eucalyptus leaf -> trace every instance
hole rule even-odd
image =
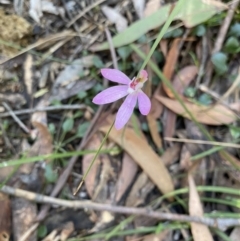
[[[164,24],[174,6],[173,4],[167,4],[152,14],[146,17],[135,22],[123,31],[118,34],[112,38],[112,42],[115,47],[120,47],[131,43],[137,40],[142,36],[151,30],[159,27]],[[200,0],[190,0],[192,1],[184,0],[186,1],[183,8],[178,13],[174,20],[179,20],[183,21],[184,25],[189,28],[195,26],[204,22],[210,18],[217,13],[221,12],[225,9],[227,9],[226,5],[220,3],[218,6],[211,4],[211,2]],[[101,44],[96,44],[91,47],[91,51],[99,51],[109,49],[109,42],[105,42]]]

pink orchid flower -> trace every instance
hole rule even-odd
[[[126,124],[130,118],[133,112],[138,100],[139,109],[142,115],[147,115],[151,108],[151,103],[149,98],[141,89],[146,81],[147,81],[148,75],[145,70],[141,70],[139,75],[136,79],[135,76],[132,80],[119,70],[115,69],[110,69],[104,68],[106,69],[101,69],[101,73],[105,78],[109,80],[123,85],[111,87],[104,90],[98,94],[93,98],[93,103],[100,105],[111,103],[118,100],[123,97],[127,96],[117,113],[115,123],[115,128],[118,130],[122,128]]]

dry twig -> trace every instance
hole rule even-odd
[[[83,104],[77,105],[77,104],[75,105],[68,105],[52,106],[48,106],[41,108],[37,108],[27,109],[12,111],[15,115],[19,115],[28,114],[41,111],[50,111],[67,110],[78,110],[87,108],[87,106]],[[0,113],[0,118],[5,117],[11,116],[11,113],[9,112],[3,112],[5,113]]]
[[[17,189],[7,186],[3,186],[0,190],[4,193],[15,196],[24,198],[39,203],[43,203],[62,206],[63,207],[78,209],[88,209],[102,211],[107,211],[117,213],[127,214],[131,215],[144,216],[158,219],[159,220],[163,220],[185,222],[191,222],[203,224],[208,226],[217,228],[221,230],[225,230],[230,227],[240,225],[240,219],[228,218],[211,218],[192,216],[185,215],[181,215],[169,213],[158,212],[148,208],[138,208],[119,206],[113,206],[108,204],[96,203],[89,201],[72,201],[60,199],[55,198],[35,193],[27,191],[21,189]]]
[[[4,102],[2,103],[5,108],[9,111],[9,113],[16,122],[26,133],[30,133],[29,129],[25,126],[25,125],[15,114],[7,103]]]

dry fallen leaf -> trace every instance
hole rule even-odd
[[[37,140],[36,141],[32,147],[30,153],[31,151],[31,155],[44,155],[51,154],[52,152],[53,147],[52,142],[52,137],[46,125],[43,124],[39,122],[33,122],[34,127],[38,130]]]
[[[158,234],[150,234],[143,237],[140,241],[167,241],[172,240],[172,231],[170,230],[165,230],[163,231]]]
[[[40,19],[43,15],[42,10],[42,5],[41,0],[30,0],[30,5],[29,14],[33,20],[37,22],[38,23],[40,23]]]
[[[168,50],[168,41],[164,39],[162,40],[161,40],[159,44],[160,50],[162,53],[165,59],[167,58]]]
[[[171,80],[174,73],[174,68],[175,70],[177,60],[179,55],[179,42],[182,40],[177,38],[175,39],[174,39],[173,43],[169,52],[168,53],[166,61],[163,69],[163,73],[165,77],[169,80]],[[171,90],[164,84],[163,83],[163,88],[166,94],[170,97],[172,94],[171,95]]]
[[[185,89],[191,82],[195,77],[198,71],[198,68],[194,65],[190,65],[181,69],[175,76],[173,80],[173,87],[177,92],[177,93],[181,95],[183,94]],[[169,93],[168,91],[168,96],[171,98],[175,98],[173,94],[170,89]]]
[[[143,18],[144,14],[144,10],[145,0],[132,0],[133,2],[134,7],[137,14],[140,19]]]
[[[57,15],[61,14],[59,15],[63,16],[65,11],[64,8],[60,7],[54,5],[53,2],[45,0],[42,0],[41,7],[42,7],[42,11],[45,12]]]
[[[174,189],[173,183],[170,175],[168,171],[161,160],[161,159],[152,149],[149,145],[147,141],[146,141],[134,132],[134,130],[127,128],[124,130],[118,131],[113,128],[110,133],[109,137],[124,149],[139,165],[156,185],[160,191],[164,194],[173,191]],[[111,126],[110,125],[99,128],[106,134]]]
[[[192,65],[193,66],[187,66],[180,70],[175,76],[172,83],[173,87],[179,95],[182,95],[184,91],[184,90],[190,83],[193,80],[197,73],[198,69],[196,66]],[[166,122],[164,130],[164,137],[171,137],[174,135],[175,131],[176,119],[177,117],[175,113],[170,110],[169,109],[166,113]],[[172,89],[167,89],[167,93],[169,97],[174,99],[175,97],[171,90]]]
[[[146,17],[152,14],[158,10],[161,6],[161,1],[159,0],[149,0],[146,5],[145,11],[144,12],[144,16]]]
[[[178,160],[181,149],[181,144],[175,144],[171,147],[170,147],[163,152],[165,153],[161,156],[161,160],[162,159],[164,164],[167,166],[171,165],[172,164]]]
[[[141,172],[143,173],[139,174],[130,191],[125,202],[126,206],[133,207],[141,206],[145,204],[146,198],[149,193],[153,190],[154,186],[154,185],[145,172]]]
[[[13,229],[12,227],[13,233],[13,240],[21,240],[21,238],[29,229],[35,221],[37,216],[37,207],[36,203],[33,202],[19,197],[15,197],[12,201],[12,216],[14,217],[12,223],[13,221]],[[28,240],[31,240],[36,241],[37,239],[37,233],[33,232],[29,238]]]
[[[222,105],[216,105],[211,108],[207,106],[200,105],[193,103],[186,102],[184,103],[187,108],[199,123],[207,124],[212,125],[218,125],[229,124],[233,122],[237,119],[237,117],[234,113],[234,112],[228,109]],[[171,99],[160,96],[155,96],[155,98],[165,105],[169,109],[177,114],[184,116],[186,118],[191,119],[191,118],[179,102],[176,100]]]
[[[221,151],[219,152],[221,159],[222,157],[223,161],[222,165],[227,167],[229,175],[234,179],[239,182],[240,182],[240,163],[239,159],[238,159],[234,156],[228,152],[226,151]]]
[[[61,229],[60,240],[63,241],[64,241],[68,239],[70,235],[74,232],[75,228],[74,227],[74,223],[72,222],[67,222],[64,226],[62,230]]]
[[[122,168],[120,173],[118,179],[116,186],[116,196],[115,198],[116,202],[119,202],[129,187],[132,183],[134,179],[138,169],[138,167],[136,163],[128,153],[124,153],[123,159],[122,162]]]
[[[155,118],[151,115],[148,115],[147,118],[148,123],[151,135],[152,138],[155,144],[159,150],[162,148],[162,140],[159,133],[158,128],[157,122]]]
[[[195,216],[202,217],[203,215],[203,210],[198,192],[197,191],[193,178],[191,174],[188,175],[189,187],[189,211],[190,215]],[[190,223],[191,227],[191,231],[193,236],[194,241],[213,241],[213,239],[208,227],[205,225],[197,223],[192,222]]]
[[[108,20],[116,25],[116,28],[118,32],[120,32],[127,28],[127,21],[116,9],[106,6],[104,6],[101,8],[104,14],[108,19]]]
[[[86,177],[85,182],[85,186],[88,193],[91,198],[93,197],[96,184],[97,176],[100,168],[101,162],[100,158],[102,157],[100,156],[98,156],[93,165],[90,172],[89,173]],[[101,143],[101,139],[99,135],[97,134],[95,134],[90,140],[87,145],[86,148],[87,149],[93,150],[98,149]],[[85,154],[82,161],[82,173],[86,173],[87,170],[89,166],[95,155],[96,154]]]

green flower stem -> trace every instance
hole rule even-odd
[[[114,123],[115,122],[113,122],[108,131],[104,137],[99,148],[96,153],[87,170],[84,174],[81,181],[78,186],[76,192],[75,190],[74,195],[76,195],[80,189],[86,178],[86,176],[87,176],[95,161],[101,150],[109,135],[113,127]]]
[[[143,63],[140,69],[140,70],[144,69],[147,64],[149,61],[153,53],[164,35],[169,27],[171,23],[174,19],[175,17],[182,7],[185,0],[179,0],[175,6],[174,6],[173,10],[162,28],[158,36],[150,50]]]

